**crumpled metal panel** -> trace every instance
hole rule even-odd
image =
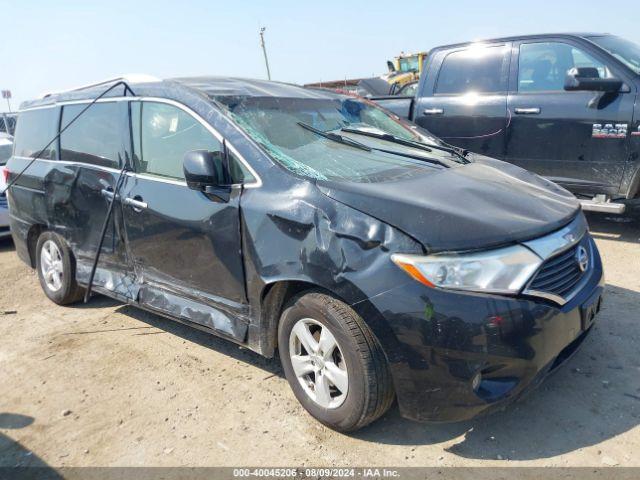
[[[113,265],[106,266],[102,265],[97,268],[94,277],[94,284],[110,293],[116,294],[119,298],[126,299],[130,301],[137,298],[140,285],[131,274],[129,274],[124,270]],[[76,268],[76,280],[82,285],[88,284],[92,264],[88,262],[78,262]]]
[[[484,157],[464,167],[442,170],[435,174],[419,172],[412,178],[378,184],[323,182],[317,183],[325,194],[398,228],[422,243],[429,252],[490,248],[527,240],[549,233],[569,223],[576,215],[580,208],[578,201],[569,192],[542,178],[515,166]]]
[[[245,190],[242,200],[244,252],[247,269],[247,286],[250,303],[255,306],[260,304],[260,296],[265,285],[282,280],[306,281],[334,292],[350,304],[381,292],[395,284],[407,281],[408,277],[390,261],[390,255],[394,252],[420,253],[425,252],[420,244],[394,227],[379,221],[359,211],[323,195],[315,184],[283,174],[280,180],[258,189]]]
[[[178,318],[199,324],[229,336],[238,341],[245,341],[247,329],[247,323],[240,321],[238,317],[226,313],[220,310],[172,293],[145,285],[140,288],[138,297],[141,304]]]

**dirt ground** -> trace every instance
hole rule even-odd
[[[395,405],[381,420],[354,435],[337,434],[314,421],[296,402],[276,360],[268,360],[220,339],[99,296],[86,305],[58,308],[43,295],[34,272],[18,260],[11,240],[0,243],[0,465],[103,466],[327,466],[331,465],[382,466],[614,466],[640,466],[640,220],[592,215],[588,217],[606,266],[607,290],[606,302],[593,332],[576,356],[532,394],[503,412],[478,420],[458,424],[425,425],[402,420]]]

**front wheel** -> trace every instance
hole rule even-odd
[[[309,413],[322,423],[336,430],[343,431],[357,430],[375,420],[387,411],[394,399],[394,394],[387,362],[379,344],[363,320],[346,304],[322,292],[312,291],[298,295],[288,303],[281,317],[278,335],[279,353],[286,377],[297,399]]]
[[[62,238],[54,232],[44,232],[39,236],[36,248],[36,265],[41,287],[49,299],[60,305],[70,304],[81,299],[83,294],[83,289],[78,286],[75,277],[75,263],[72,253]]]

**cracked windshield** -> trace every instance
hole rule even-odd
[[[320,180],[341,180],[359,182],[377,182],[409,177],[420,171],[440,169],[455,165],[457,161],[450,152],[444,152],[437,147],[436,141],[425,132],[408,127],[382,109],[356,99],[337,97],[333,99],[253,97],[217,99],[226,105],[235,121],[278,162],[295,173]]]

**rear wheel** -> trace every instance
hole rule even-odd
[[[363,320],[346,304],[322,292],[311,291],[296,296],[285,308],[280,322],[278,336],[280,358],[288,381],[296,397],[308,412],[323,424],[340,431],[351,431],[356,430],[379,418],[392,405],[394,394],[386,359],[377,341]]]
[[[49,299],[58,304],[63,305],[75,302],[82,298],[83,290],[77,283],[75,277],[75,261],[69,248],[60,236],[52,232],[44,232],[39,236],[36,248],[36,265],[39,279],[43,290]]]

